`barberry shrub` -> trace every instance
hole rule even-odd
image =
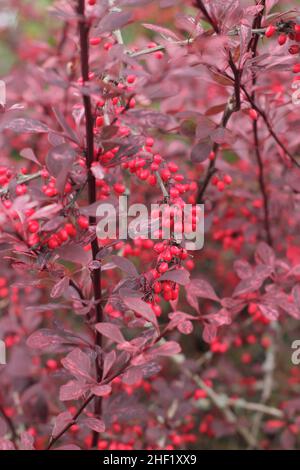
[[[1,22],[1,39],[7,59],[1,85],[0,248],[0,336],[6,344],[7,364],[0,366],[0,449],[157,449],[234,448],[285,449],[299,446],[300,418],[300,368],[292,364],[292,343],[300,337],[299,156],[300,21],[297,1],[239,0],[152,1],[148,0],[73,0],[30,2],[8,0]],[[163,219],[155,240],[142,236],[131,239],[101,239],[96,229],[98,208],[107,203],[117,208],[121,196],[131,204],[165,203],[169,209],[170,220]],[[188,204],[193,206],[188,232],[197,226],[197,203],[204,206],[205,242],[202,250],[190,251],[176,237],[173,208]],[[160,239],[164,227],[170,229],[169,239]]]

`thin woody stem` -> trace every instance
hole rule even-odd
[[[94,142],[93,119],[90,95],[84,94],[83,99],[85,114],[86,138],[86,160],[88,171],[88,194],[89,204],[96,203],[96,181],[91,169],[94,158]],[[88,82],[89,78],[89,27],[86,21],[85,14],[85,0],[78,0],[77,12],[80,17],[79,22],[80,48],[81,70],[83,82]],[[103,311],[101,302],[102,298],[101,279],[101,266],[91,272],[92,279],[96,314],[96,322],[102,322],[103,318]],[[102,400],[100,396],[95,399],[95,415],[101,416],[102,412]],[[99,248],[97,236],[91,242],[93,260],[95,261]],[[96,362],[97,381],[100,381],[102,377],[102,367],[99,362],[98,356]],[[96,334],[96,344],[100,349],[102,346],[102,336],[98,331]],[[93,447],[97,445],[99,434],[94,431],[92,445]],[[97,219],[93,216],[89,216],[89,221],[91,225],[95,225]]]

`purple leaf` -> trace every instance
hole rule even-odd
[[[24,158],[33,162],[40,166],[41,165],[36,156],[31,148],[25,148],[21,150],[20,155]]]
[[[54,425],[52,433],[52,436],[56,436],[57,435],[72,421],[72,417],[71,413],[67,411],[68,412],[63,412],[58,415],[55,419]]]
[[[209,156],[212,150],[213,145],[211,141],[199,141],[192,149],[191,154],[191,158],[192,162],[196,163],[200,163],[205,161]]]
[[[81,383],[81,382],[74,380],[72,380],[60,387],[59,398],[62,401],[76,400],[78,399],[85,393],[89,390],[89,385]]]
[[[166,342],[160,346],[156,347],[154,351],[156,356],[172,356],[181,352],[181,348],[179,344],[177,342],[173,341],[170,341]]]
[[[95,327],[97,331],[114,342],[118,343],[122,343],[126,341],[125,340],[121,332],[120,328],[116,325],[111,323],[102,322],[96,324]]]
[[[103,378],[104,380],[113,366],[116,360],[116,352],[113,350],[104,355],[103,366]]]
[[[243,279],[236,287],[233,294],[233,297],[235,297],[249,293],[253,292],[259,289],[263,283],[264,279],[260,278],[250,277],[252,278]]]
[[[89,356],[78,348],[73,349],[66,357],[61,360],[63,367],[67,369],[71,374],[77,377],[80,377],[89,381],[93,381],[90,374],[91,370],[91,362]]]
[[[119,268],[130,276],[133,277],[137,277],[140,275],[139,274],[133,263],[127,259],[123,257],[115,255],[111,255],[113,256],[110,256],[111,261]]]
[[[13,131],[17,133],[46,133],[50,131],[50,130],[47,125],[46,125],[39,121],[31,119],[23,118],[16,118],[9,122],[3,128],[8,129]]]
[[[255,258],[257,263],[262,263],[269,266],[274,266],[275,261],[275,257],[274,250],[268,245],[264,242],[260,242],[256,250],[255,254]]]
[[[253,270],[251,266],[247,261],[243,260],[238,260],[234,262],[234,269],[240,279],[245,279],[251,277]]]
[[[190,274],[187,270],[183,269],[175,269],[177,270],[172,270],[165,273],[159,278],[160,281],[169,280],[167,281],[172,281],[176,283],[184,286],[188,284],[190,281]]]
[[[50,175],[56,177],[56,187],[59,192],[63,192],[68,175],[72,168],[73,163],[75,158],[75,152],[68,144],[62,144],[55,147],[49,151],[46,160],[46,165]]]
[[[112,32],[115,30],[120,29],[128,23],[132,17],[132,14],[129,12],[116,12],[112,11],[106,15],[100,22],[97,27],[95,33],[100,34],[108,32]]]
[[[278,319],[279,313],[278,308],[275,307],[267,304],[258,303],[260,304],[257,304],[261,312],[267,319],[271,321],[275,321]]]
[[[151,323],[156,327],[157,327],[157,320],[155,315],[152,309],[146,302],[141,299],[137,297],[122,297],[122,299],[125,305],[130,309],[139,314],[142,318]]]
[[[27,346],[33,349],[40,350],[48,349],[48,351],[56,348],[56,346],[60,345],[66,340],[60,336],[56,334],[50,329],[40,329],[30,335],[26,342]]]
[[[68,289],[70,280],[68,277],[64,277],[58,281],[53,287],[51,291],[50,296],[53,298],[57,298],[63,295],[64,292]]]
[[[94,395],[99,396],[106,396],[110,394],[111,392],[111,385],[104,385],[98,384],[100,385],[95,385],[91,387],[91,391]]]
[[[142,23],[143,26],[148,29],[157,33],[161,35],[165,38],[168,39],[168,38],[173,39],[176,41],[180,41],[178,40],[182,39],[171,30],[167,28],[155,25],[156,24]]]
[[[34,447],[34,437],[30,434],[27,432],[25,431],[21,433],[21,437],[20,441],[19,450],[35,450]]]
[[[205,324],[202,335],[205,342],[209,343],[213,342],[216,338],[217,334],[217,327],[214,325],[209,324]]]
[[[204,298],[216,301],[220,300],[213,288],[206,280],[202,279],[193,279],[186,287],[187,292],[190,294],[200,298]]]
[[[92,417],[86,417],[88,418],[81,419],[80,422],[84,425],[96,432],[101,433],[105,432],[105,426],[104,422],[100,419]]]

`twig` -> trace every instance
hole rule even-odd
[[[207,386],[203,380],[199,377],[194,375],[189,371],[185,368],[184,373],[189,377],[200,387],[205,390],[208,396],[216,407],[221,411],[229,423],[234,424],[236,427],[237,431],[244,440],[248,445],[253,446],[257,443],[253,435],[243,426],[239,424],[237,416],[233,412],[230,408],[227,401],[225,396],[217,394],[212,388]]]
[[[270,134],[274,139],[278,145],[282,150],[298,168],[300,168],[300,164],[279,138],[273,129],[264,111],[256,104],[251,95],[247,92],[246,88],[242,85],[241,88],[247,98],[248,102],[251,104],[252,108],[256,110],[259,115],[261,116],[265,123]]]
[[[23,184],[29,182],[38,178],[41,176],[41,172],[40,171],[30,175],[23,175],[18,178],[17,178],[16,182],[17,186],[19,184]],[[9,186],[0,190],[0,196],[2,196],[8,194],[10,190]]]
[[[86,157],[88,172],[88,194],[89,204],[96,203],[96,181],[91,169],[94,158],[94,143],[93,120],[90,95],[83,95],[83,99],[85,114],[86,136],[86,142],[87,148],[86,153]],[[80,17],[79,24],[80,46],[81,69],[83,81],[86,82],[89,80],[89,27],[86,21],[85,14],[85,0],[78,0],[77,12]],[[103,313],[101,301],[102,299],[101,276],[101,266],[91,272],[92,279],[97,323],[102,322],[103,318]],[[97,255],[99,248],[97,236],[91,242],[93,260],[96,260]],[[102,410],[102,398],[98,396],[95,400],[95,415],[101,416]],[[102,376],[102,368],[97,355],[96,360],[96,367],[97,379],[100,383]],[[96,334],[96,344],[100,349],[102,345],[102,335],[98,332]],[[94,431],[92,445],[96,447],[98,440],[99,434]],[[89,221],[92,226],[96,223],[96,218],[90,215]]]
[[[261,398],[261,404],[264,406],[269,399],[272,393],[274,378],[273,378],[275,367],[275,363],[276,347],[275,340],[273,337],[272,343],[267,351],[265,362],[263,365],[263,368],[265,373],[263,381],[262,391]],[[263,414],[261,410],[255,415],[253,422],[252,432],[255,438],[256,443],[255,444],[255,448],[257,445],[257,441],[259,434]]]
[[[259,171],[258,179],[261,192],[263,197],[264,211],[264,222],[267,239],[268,244],[272,247],[273,243],[270,226],[269,205],[268,195],[266,187],[263,162],[259,146],[258,129],[257,121],[254,121],[253,126],[254,139],[255,149],[255,153],[258,165]]]

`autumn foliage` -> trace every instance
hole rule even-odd
[[[3,22],[0,37],[13,61],[1,77],[6,86],[6,100],[0,104],[1,155],[0,176],[0,337],[6,344],[7,364],[0,366],[0,449],[233,449],[294,449],[300,444],[300,369],[292,360],[292,343],[300,337],[300,198],[300,13],[297,0],[198,0],[194,1],[104,0],[63,0],[55,2],[31,2],[7,1],[6,18],[17,13],[17,25]],[[192,205],[192,218],[185,231],[197,228],[197,203],[204,206],[205,236],[203,249],[192,251],[176,239],[173,209],[169,221],[162,220],[157,235],[167,226],[170,238],[100,239],[96,232],[98,207],[107,202],[117,208],[120,196],[126,196],[129,204]]]

